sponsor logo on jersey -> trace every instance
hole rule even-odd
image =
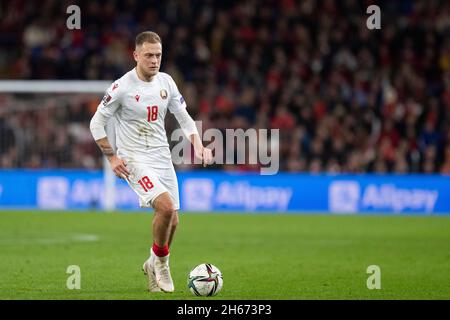
[[[112,90],[113,92],[118,86],[118,84],[116,83],[114,83]]]
[[[106,106],[111,99],[112,97],[107,93],[106,93],[103,98],[102,101],[103,101],[103,105]]]
[[[182,95],[180,98],[180,103],[183,104],[185,100],[184,99]]]
[[[161,89],[163,90],[160,90],[160,95],[163,100],[167,99],[167,97],[168,95],[166,90],[165,89]]]

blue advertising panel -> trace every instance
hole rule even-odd
[[[428,175],[330,175],[290,174],[286,173],[269,176],[242,174],[222,174],[209,175],[185,174],[180,176],[180,184],[181,200],[186,210],[235,210],[242,211],[315,212],[351,213],[363,212],[388,213],[414,213],[418,214],[441,213],[450,213],[450,176]]]
[[[320,175],[282,173],[271,176],[263,176],[258,174],[200,171],[196,172],[177,172],[182,210],[189,211],[281,212],[294,213],[306,212],[339,213],[427,214],[450,214],[450,176],[432,175]],[[0,170],[0,208],[77,209],[101,209],[104,205],[104,184],[102,171],[69,170]],[[118,209],[132,210],[139,209],[137,196],[124,180],[116,180],[116,205]]]

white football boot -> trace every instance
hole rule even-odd
[[[151,292],[161,292],[161,290],[158,286],[156,280],[156,278],[154,268],[154,260],[155,260],[153,256],[152,255],[149,259],[144,262],[142,269],[145,275],[147,275],[148,279],[148,290]]]
[[[169,255],[164,257],[160,257],[154,256],[153,265],[154,271],[155,273],[157,286],[164,292],[174,292],[174,286],[172,278],[170,273],[169,262]]]

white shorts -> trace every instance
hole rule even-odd
[[[127,180],[127,181],[131,188],[136,192],[139,197],[139,204],[141,208],[153,207],[153,201],[156,197],[165,192],[168,192],[173,202],[175,211],[180,209],[180,203],[179,198],[177,177],[173,165],[169,168],[152,168],[147,164],[127,161],[127,169],[131,172]]]

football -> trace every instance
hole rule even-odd
[[[203,263],[193,268],[189,274],[188,281],[188,288],[194,295],[199,296],[214,296],[219,293],[222,288],[223,284],[223,279],[221,271],[215,266],[211,264],[207,263]]]

